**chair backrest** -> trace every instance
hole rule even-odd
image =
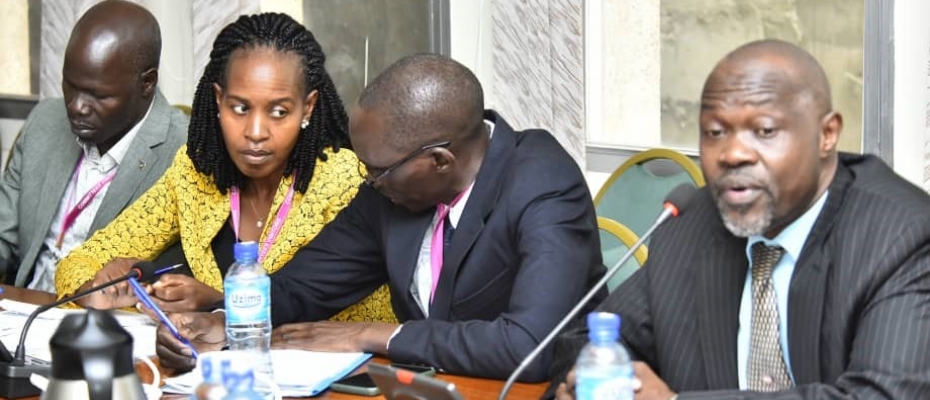
[[[598,216],[597,220],[600,236],[602,256],[605,266],[609,268],[616,264],[620,259],[639,239],[637,235],[624,225],[608,218]],[[634,252],[634,256],[627,261],[614,276],[609,279],[607,284],[608,290],[612,291],[644,264],[648,256],[648,250],[644,244]]]
[[[638,235],[643,235],[661,211],[662,201],[673,188],[682,183],[689,182],[699,187],[704,186],[704,179],[698,166],[686,156],[676,151],[667,149],[651,149],[635,155],[618,167],[600,189],[594,200],[597,215],[607,217],[625,225]]]

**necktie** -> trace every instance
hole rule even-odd
[[[751,247],[752,265],[752,309],[748,372],[748,390],[768,392],[783,390],[793,386],[789,376],[783,356],[779,334],[779,318],[772,276],[772,270],[784,253],[784,248],[767,246],[760,241]]]
[[[453,233],[454,233],[455,229],[451,222],[448,213],[444,219],[444,232],[443,251],[447,250],[451,242]]]
[[[442,268],[443,260],[444,248],[448,246],[451,241],[452,231],[454,230],[448,217],[451,210],[472,188],[460,192],[449,204],[440,203],[436,205],[437,221],[432,234],[430,246],[430,259],[432,278],[432,282],[430,296],[430,303],[432,303],[436,290]]]

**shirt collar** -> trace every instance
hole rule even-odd
[[[789,225],[773,239],[768,239],[761,235],[753,235],[748,238],[747,247],[747,254],[753,244],[760,241],[770,246],[776,245],[782,247],[793,260],[798,260],[801,251],[813,226],[823,207],[829,191],[825,191],[820,197],[804,214]]]
[[[143,117],[115,144],[114,144],[106,154],[101,155],[98,150],[95,144],[77,138],[78,145],[83,149],[84,157],[95,165],[100,164],[113,164],[104,168],[106,169],[120,164],[128,151],[129,147],[150,114],[155,102],[153,98],[148,109]]]

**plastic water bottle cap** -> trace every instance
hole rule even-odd
[[[601,342],[605,341],[616,341],[619,335],[619,331],[621,323],[620,316],[616,314],[603,312],[593,312],[588,314],[587,318],[587,322],[589,329],[589,340]]]
[[[237,262],[253,262],[257,260],[258,256],[258,244],[253,241],[249,241],[245,242],[239,242],[234,244],[234,257]]]

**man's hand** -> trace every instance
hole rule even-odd
[[[661,379],[654,372],[648,365],[642,362],[634,362],[634,376],[632,384],[636,400],[665,400],[672,399],[675,395]],[[576,375],[573,368],[567,376],[565,381],[558,386],[555,397],[558,400],[574,400],[576,387]]]
[[[226,343],[225,328],[225,313],[174,313],[167,316],[178,329],[179,334],[188,340],[196,349],[200,353],[211,351],[221,350]],[[189,347],[173,336],[169,329],[160,323],[157,332],[156,353],[162,366],[180,371],[186,371],[194,368],[196,364]]]
[[[134,306],[138,301],[131,287],[128,282],[121,282],[110,287],[95,292],[75,302],[82,307],[106,310]],[[108,263],[99,271],[95,275],[93,279],[80,287],[77,291],[81,291],[110,281],[125,276],[130,270],[133,265],[144,260],[132,258],[116,258]]]
[[[178,274],[169,274],[161,276],[152,286],[153,301],[165,312],[185,312],[202,311],[223,300],[223,294],[215,290],[211,287],[189,276]]]
[[[367,352],[381,354],[387,354],[387,344],[392,334],[401,325],[378,323],[345,322],[321,321],[317,322],[288,324],[275,329],[272,333],[272,347],[277,348],[340,352]]]
[[[662,379],[645,363],[641,362],[634,362],[634,374],[635,378],[633,383],[636,400],[667,400],[672,399],[675,395]],[[637,380],[639,381],[637,386]]]
[[[568,374],[565,381],[558,386],[557,391],[555,396],[556,400],[574,400],[576,378],[574,368]]]

